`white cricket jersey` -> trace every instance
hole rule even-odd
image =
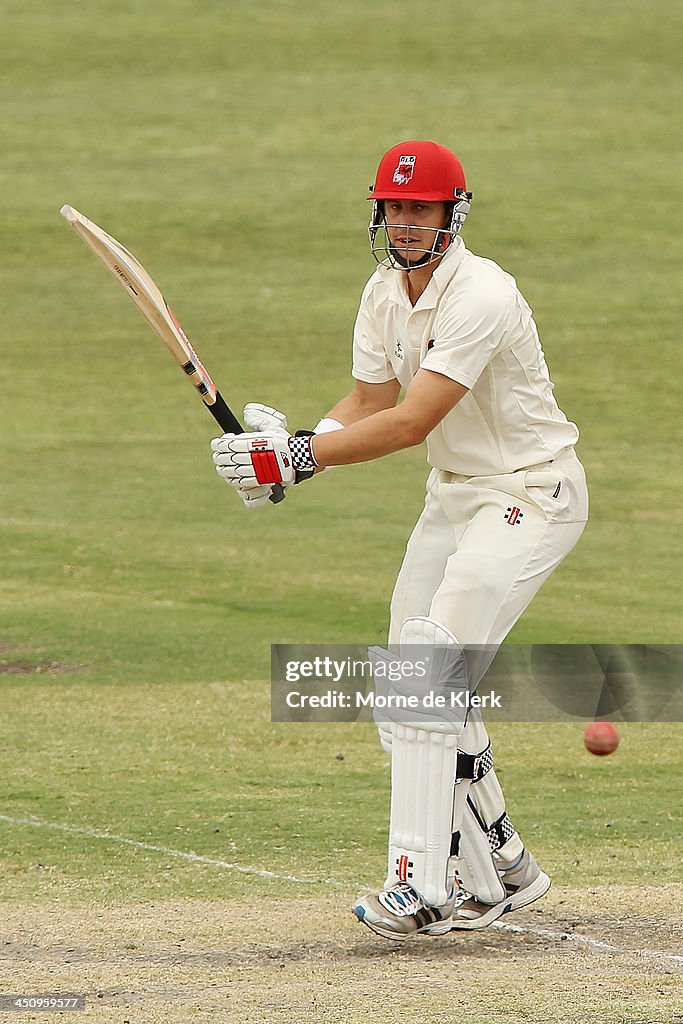
[[[547,461],[578,440],[578,429],[558,407],[531,310],[511,277],[492,261],[471,253],[459,236],[448,250],[414,308],[410,302],[403,273],[381,264],[365,286],[354,330],[353,377],[365,383],[383,383],[395,378],[407,388],[420,367],[445,375],[471,389],[428,435],[428,461],[435,468],[469,476],[483,476],[506,473]]]

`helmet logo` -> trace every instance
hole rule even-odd
[[[412,179],[416,160],[416,156],[400,156],[398,164],[393,174],[392,183],[399,185],[407,185]]]

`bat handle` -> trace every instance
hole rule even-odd
[[[231,433],[240,434],[245,432],[244,427],[236,417],[223,398],[221,394],[217,390],[215,402],[207,407],[210,411],[225,433]],[[269,499],[272,503],[277,504],[284,500],[285,496],[285,490],[279,482],[272,485],[271,492]]]

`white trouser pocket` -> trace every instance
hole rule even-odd
[[[548,522],[563,523],[574,523],[585,522],[588,517],[588,494],[583,466],[572,451],[561,456],[547,467],[526,470],[523,474],[523,487],[528,500],[537,506],[543,513]]]

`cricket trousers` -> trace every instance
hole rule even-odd
[[[474,690],[489,666],[498,647],[548,577],[580,539],[588,516],[588,497],[584,470],[572,447],[562,452],[552,461],[507,474],[472,478],[434,469],[428,478],[425,506],[410,537],[392,598],[389,643],[398,644],[402,622],[410,616],[426,616],[446,626],[463,646],[487,647],[468,664],[470,690]],[[468,794],[496,856],[511,862],[522,850],[522,844],[505,813],[504,798],[493,769],[482,778],[472,780]],[[479,714],[471,714],[458,746],[464,754],[481,755],[490,743]]]

